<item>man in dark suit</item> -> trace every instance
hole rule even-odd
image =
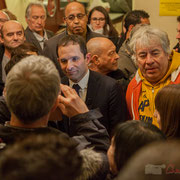
[[[25,31],[25,33],[26,41],[33,44],[34,46],[38,48],[38,54],[42,54],[42,53],[44,46],[44,42],[53,36],[53,32],[52,32],[48,30],[44,29],[45,25],[46,17],[46,12],[45,8],[43,4],[39,2],[33,2],[29,4],[26,9],[26,13],[25,15],[28,26]]]
[[[24,35],[24,31],[23,27],[18,21],[10,20],[8,21],[6,21],[2,26],[1,30],[1,34],[0,41],[1,41],[0,48],[0,95],[2,95],[2,90],[3,92],[4,85],[6,78],[5,68],[6,64],[10,61],[11,57],[11,53],[13,49],[17,48],[19,45],[23,44],[25,39]]]
[[[65,76],[64,75],[61,69],[57,60],[57,52],[56,52],[58,41],[63,37],[68,34],[76,34],[82,36],[85,40],[86,42],[93,37],[102,36],[100,34],[92,32],[87,26],[87,21],[88,21],[86,13],[85,8],[82,3],[76,2],[71,2],[66,6],[65,10],[64,14],[65,14],[64,20],[66,24],[67,27],[65,31],[62,33],[55,36],[46,42],[45,41],[45,46],[43,52],[43,54],[47,57],[48,57],[55,63],[56,67],[58,70],[61,77]]]
[[[58,42],[58,54],[59,58],[58,59],[61,67],[64,73],[68,77],[63,77],[61,82],[72,87],[77,90],[77,91],[80,96],[85,102],[89,109],[99,108],[101,113],[103,114],[103,117],[99,119],[101,123],[105,126],[110,134],[117,123],[123,122],[126,118],[126,108],[124,96],[122,94],[122,90],[114,79],[96,72],[88,70],[87,64],[91,54],[87,54],[87,50],[85,42],[81,36],[75,35],[67,35]],[[69,124],[65,122],[66,126]]]

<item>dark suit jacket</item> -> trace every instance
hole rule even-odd
[[[53,61],[56,66],[56,67],[58,70],[61,77],[65,76],[64,75],[64,73],[62,71],[58,61],[57,60],[58,56],[57,55],[57,45],[60,39],[66,35],[67,35],[67,31],[65,31],[53,37],[47,41],[45,42],[43,51],[43,55],[49,58]],[[96,33],[92,32],[87,26],[86,43],[90,39],[94,37],[100,37],[103,35]]]
[[[0,95],[1,97],[4,87],[4,82],[2,80],[2,62],[5,50],[5,48],[3,44],[0,44]]]
[[[41,55],[43,54],[43,51],[38,41],[35,36],[34,37],[33,31],[30,30],[28,26],[25,31],[25,33],[26,41],[32,44],[36,47],[37,47],[38,51],[38,54]],[[54,34],[54,33],[48,30],[45,30],[47,34],[48,39],[52,37]]]
[[[98,120],[106,127],[110,135],[113,129],[117,124],[126,120],[126,107],[125,96],[123,96],[123,94],[122,90],[118,84],[115,80],[109,77],[93,71],[90,71],[90,74],[88,84],[86,99],[86,102],[85,102],[89,109],[92,109],[99,108],[101,113],[103,114],[103,117]],[[67,77],[63,77],[61,82],[64,84],[69,85],[69,81]]]

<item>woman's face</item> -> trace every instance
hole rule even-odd
[[[104,14],[100,12],[95,10],[92,14],[91,17],[90,23],[92,27],[93,30],[95,30],[103,28],[105,24],[105,18]]]
[[[159,127],[161,130],[161,121],[159,111],[158,113],[157,109],[155,109],[154,116],[157,120],[158,125],[159,123]]]
[[[115,175],[116,175],[118,171],[117,170],[117,169],[114,159],[115,148],[114,143],[114,136],[111,140],[111,144],[108,150],[107,154],[110,168],[110,171]]]

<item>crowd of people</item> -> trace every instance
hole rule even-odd
[[[143,10],[136,10],[128,11],[123,20],[123,31],[120,35],[114,27],[107,10],[100,6],[95,7],[87,13],[84,5],[77,1],[73,1],[68,3],[64,10],[64,20],[66,27],[63,32],[56,34],[44,28],[47,19],[46,9],[41,2],[32,2],[27,6],[25,15],[27,26],[25,31],[21,23],[9,16],[8,11],[0,10],[0,179],[7,180],[23,180],[28,179],[37,180],[41,179],[56,180],[107,180],[118,179],[122,180],[135,179],[179,179],[180,157],[178,152],[180,132],[180,64],[179,46],[180,42],[180,16],[177,17],[177,34],[178,44],[171,50],[167,32],[151,26],[148,13]]]

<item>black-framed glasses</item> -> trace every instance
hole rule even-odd
[[[104,18],[97,18],[95,17],[90,19],[95,22],[99,21],[102,22],[106,19]]]
[[[74,20],[76,17],[80,20],[84,18],[85,14],[80,13],[75,16],[76,15],[70,15],[64,18],[70,21],[74,21]]]

